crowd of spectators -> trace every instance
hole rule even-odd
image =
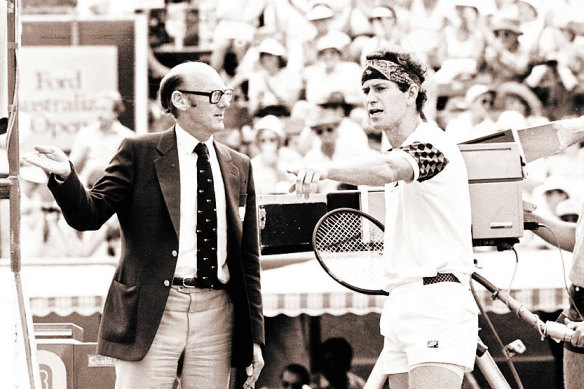
[[[584,4],[577,0],[291,0],[217,0],[191,1],[167,0],[165,10],[148,10],[150,25],[149,78],[150,86],[150,131],[166,130],[173,121],[161,113],[156,94],[158,82],[168,68],[154,54],[154,48],[170,44],[180,51],[189,44],[210,49],[208,59],[235,91],[235,97],[225,118],[226,130],[215,137],[220,141],[251,156],[254,167],[258,194],[286,194],[294,179],[285,170],[296,165],[344,158],[369,152],[382,152],[390,146],[384,136],[370,128],[362,100],[360,77],[365,54],[386,45],[399,45],[414,52],[426,62],[429,75],[425,84],[429,97],[424,114],[460,142],[502,130],[527,127],[584,114],[584,22],[577,16],[584,14]],[[573,220],[574,206],[581,198],[584,185],[584,148],[579,143],[560,154],[527,164],[524,197],[560,217]],[[99,13],[116,12],[115,1],[81,1],[88,5],[87,12]],[[343,184],[323,181],[318,190],[322,192],[351,188]],[[71,158],[93,154],[88,150],[72,153]],[[97,144],[86,144],[86,148],[102,147]]]
[[[460,143],[501,130],[523,128],[584,114],[584,22],[577,17],[584,12],[581,2],[573,0],[547,1],[539,0],[340,0],[275,0],[251,1],[217,0],[214,33],[206,40],[212,49],[211,64],[219,69],[236,91],[235,112],[224,134],[226,142],[253,158],[259,194],[286,193],[293,181],[285,169],[298,163],[309,164],[371,152],[381,152],[389,146],[383,136],[369,127],[366,112],[362,106],[360,77],[365,54],[383,46],[398,45],[415,52],[426,62],[429,74],[425,87],[430,97],[424,113]],[[526,166],[524,198],[566,220],[574,220],[574,204],[584,193],[584,150],[582,145],[575,145],[559,155],[539,160]],[[350,188],[342,184],[323,182],[318,190],[322,192]],[[556,189],[550,190],[551,182],[562,182],[562,202],[553,200]],[[236,34],[244,25],[246,34]]]

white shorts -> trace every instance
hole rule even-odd
[[[381,333],[384,337],[384,346],[382,353],[384,374],[393,374],[409,372],[413,367],[422,364],[450,364],[462,366],[466,372],[471,371],[474,365],[478,338],[478,308],[469,289],[461,283],[447,282],[424,285],[421,280],[396,287],[392,290],[385,303],[380,323]]]

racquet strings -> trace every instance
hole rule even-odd
[[[330,213],[319,225],[315,234],[315,245],[322,264],[333,278],[344,282],[358,289],[371,290],[379,290],[384,288],[383,265],[384,232],[379,226],[365,216],[357,212],[344,211]]]

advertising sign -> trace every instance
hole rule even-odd
[[[19,107],[20,139],[22,153],[31,151],[34,144],[54,144],[67,152],[70,148],[74,137],[78,130],[96,119],[95,96],[101,92],[118,89],[117,47],[112,46],[26,46],[21,48],[19,59]]]

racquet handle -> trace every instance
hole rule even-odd
[[[575,331],[568,328],[565,324],[549,321],[544,322],[546,323],[542,323],[541,327],[540,327],[544,335],[548,336],[558,341],[567,341],[567,342],[571,341],[573,335]]]

